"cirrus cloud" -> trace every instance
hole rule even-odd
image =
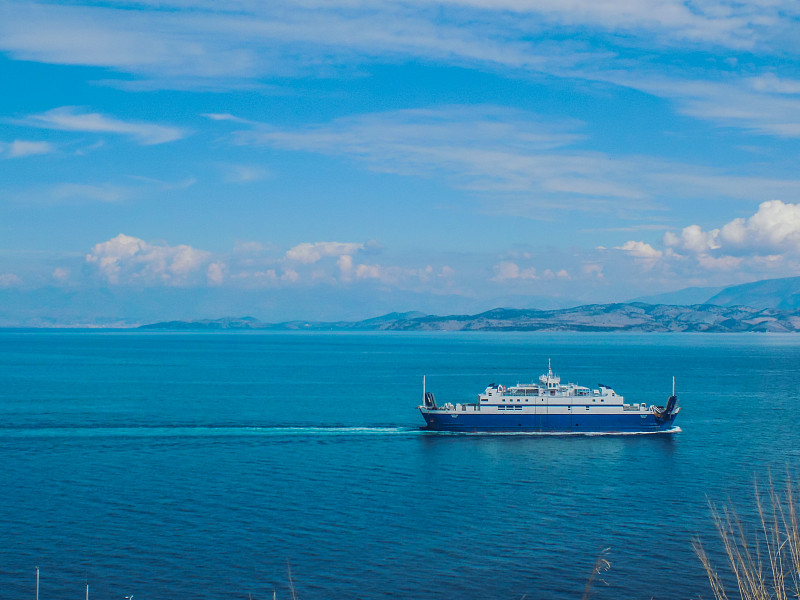
[[[454,187],[483,195],[492,213],[505,213],[537,219],[549,218],[545,208],[556,210],[577,209],[592,211],[625,210],[629,213],[647,211],[676,198],[704,199],[770,197],[800,193],[800,179],[741,175],[718,169],[640,155],[620,156],[581,148],[588,142],[583,123],[572,119],[555,120],[527,111],[492,105],[454,105],[437,107],[406,109],[348,116],[313,125],[278,127],[265,123],[237,120],[246,127],[232,132],[234,143],[350,158],[374,171],[429,178],[440,177]]]
[[[21,121],[21,123],[40,128],[64,131],[92,133],[104,133],[127,136],[131,138],[141,145],[155,145],[178,140],[189,135],[187,131],[176,127],[144,122],[122,120],[98,113],[88,112],[78,107],[67,106],[57,108],[38,114],[30,115]]]
[[[18,158],[51,153],[55,151],[55,147],[48,142],[38,141],[14,140],[13,142],[7,143],[0,142],[0,157],[5,158]]]

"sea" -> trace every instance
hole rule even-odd
[[[755,530],[755,488],[781,487],[800,470],[800,336],[787,334],[432,333],[45,331],[0,331],[0,600],[35,599],[38,566],[40,600],[83,600],[87,590],[92,600],[257,599],[389,599],[581,599],[589,584],[591,598],[637,600],[713,597],[691,543],[698,538],[723,573],[725,566],[709,505],[735,507],[746,531]],[[665,403],[675,378],[681,412],[674,433],[636,435],[447,434],[419,430],[423,375],[439,403],[471,401],[490,383],[530,382],[546,371],[549,359],[562,380],[588,385],[608,384],[630,402]],[[611,568],[591,578],[598,556],[608,560]]]

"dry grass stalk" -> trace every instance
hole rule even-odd
[[[777,492],[770,478],[769,492],[763,495],[755,485],[756,506],[760,522],[759,531],[748,532],[734,510],[709,504],[713,520],[721,541],[732,575],[735,580],[739,597],[743,600],[787,600],[800,597],[800,528],[798,524],[798,512],[791,480],[787,482],[786,492],[782,495]],[[729,600],[722,579],[711,563],[700,540],[696,539],[692,543],[708,577],[715,600]]]
[[[290,563],[287,561],[288,580],[292,598],[292,600],[297,600],[296,595],[295,589],[292,576],[291,567]]]
[[[591,593],[591,587],[595,579],[599,579],[601,582],[606,583],[599,575],[607,571],[611,568],[611,564],[606,558],[611,548],[604,548],[600,553],[595,563],[591,574],[587,581],[583,595],[581,600],[588,600]]]

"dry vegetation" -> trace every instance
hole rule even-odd
[[[588,600],[591,594],[592,586],[596,579],[599,579],[602,583],[607,583],[602,579],[601,574],[611,569],[611,564],[607,558],[611,548],[605,548],[600,553],[595,563],[591,574],[586,584],[582,598],[582,600]]]
[[[728,600],[732,597],[744,600],[787,600],[791,598],[800,598],[800,528],[798,524],[798,507],[797,496],[790,479],[783,492],[776,490],[771,480],[767,492],[761,492],[756,485],[756,503],[761,526],[755,528],[747,528],[732,507],[718,507],[711,504],[712,515],[731,572],[721,576],[712,564],[699,538],[693,542],[695,550],[707,574],[714,597],[718,600]],[[725,580],[731,586],[737,586],[732,594],[725,588]]]

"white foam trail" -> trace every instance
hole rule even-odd
[[[297,426],[293,427],[249,427],[244,429],[266,435],[371,435],[382,435],[399,434],[416,433],[417,429],[397,427],[332,427],[310,426]]]
[[[369,435],[391,435],[417,433],[418,429],[398,427],[343,427],[301,426],[236,426],[232,427],[196,426],[175,426],[157,427],[137,426],[123,427],[68,427],[46,428],[12,428],[0,430],[0,437],[162,437],[227,437],[256,436],[260,437]]]

